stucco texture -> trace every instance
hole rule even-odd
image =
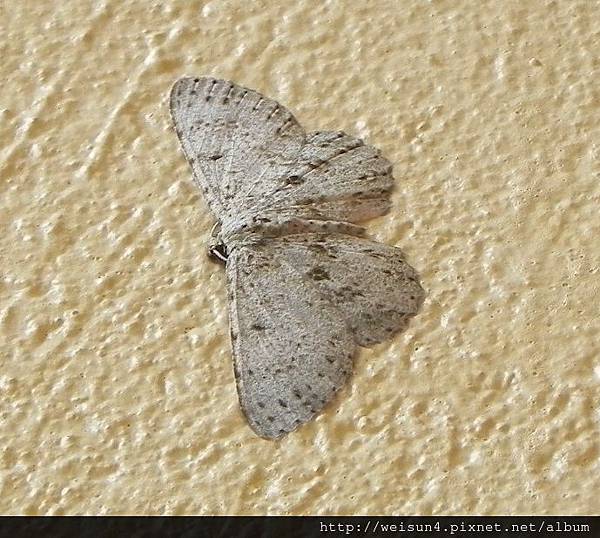
[[[596,1],[271,1],[119,1],[25,2],[9,0],[0,4],[0,226],[0,477],[0,512],[12,514],[587,514],[600,512],[599,204],[600,198],[600,3]],[[344,130],[378,147],[393,163],[397,183],[391,213],[368,224],[372,238],[401,247],[421,275],[428,299],[404,335],[359,354],[353,380],[318,419],[277,442],[260,439],[247,426],[238,405],[230,353],[225,272],[206,258],[206,246],[213,220],[184,159],[169,117],[168,93],[175,80],[185,74],[227,78],[256,89],[288,106],[307,129]]]

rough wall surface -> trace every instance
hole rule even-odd
[[[0,512],[25,514],[136,513],[202,514],[501,513],[600,513],[600,358],[598,354],[600,142],[599,1],[294,1],[250,2],[126,1],[7,2],[0,6],[0,224],[0,477]],[[224,271],[206,259],[205,249],[212,221],[180,150],[168,115],[167,96],[172,83],[182,74],[209,74],[252,87],[287,104],[307,129],[343,129],[379,147],[394,164],[397,181],[393,212],[368,226],[375,239],[403,247],[429,294],[423,309],[403,336],[360,355],[352,383],[320,418],[279,442],[259,440],[247,427],[238,406],[230,358]]]

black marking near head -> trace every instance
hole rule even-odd
[[[221,264],[225,264],[228,258],[228,253],[226,245],[223,243],[218,243],[209,247],[208,252],[209,258]]]

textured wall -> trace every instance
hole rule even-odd
[[[599,1],[279,1],[72,1],[23,2],[9,0],[0,6],[0,177],[1,513],[292,513],[600,513],[600,359],[598,354],[600,148]],[[205,247],[212,220],[191,176],[170,123],[167,101],[170,86],[181,74],[211,74],[254,88],[287,104],[307,129],[343,129],[379,147],[394,164],[398,184],[392,214],[369,225],[374,238],[403,247],[429,293],[423,309],[403,336],[360,355],[351,384],[319,419],[277,443],[258,439],[246,425],[238,406],[230,358],[224,271],[206,259]]]

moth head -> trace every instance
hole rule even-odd
[[[208,254],[211,259],[220,263],[226,263],[228,256],[228,250],[226,245],[222,239],[220,234],[221,226],[218,221],[212,228],[211,234],[208,245]]]

